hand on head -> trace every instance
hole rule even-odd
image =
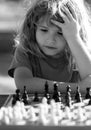
[[[64,22],[65,23],[60,22],[56,20],[51,19],[51,22],[55,25],[62,29],[63,35],[67,41],[73,38],[77,38],[79,35],[80,29],[80,25],[77,19],[77,15],[76,15],[75,11],[71,5],[70,8],[68,6],[64,5],[59,11],[58,14],[59,12],[59,14],[62,18]]]

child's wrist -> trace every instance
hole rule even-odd
[[[81,39],[82,38],[78,35],[74,35],[76,36],[71,36],[73,37],[67,40],[69,42],[67,43],[72,43],[76,41],[80,41]]]

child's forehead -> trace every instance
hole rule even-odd
[[[38,23],[39,24],[45,23],[49,25],[52,24],[51,21],[51,15],[46,15],[42,16],[39,20]]]
[[[54,27],[58,28],[58,27],[54,25],[51,21],[52,17],[51,15],[46,15],[41,18],[40,19],[38,22],[38,25],[41,26]]]

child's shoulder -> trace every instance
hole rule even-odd
[[[27,50],[20,44],[16,46],[15,49],[15,53],[19,53],[22,54],[26,53],[27,55]]]

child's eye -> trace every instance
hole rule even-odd
[[[61,32],[56,32],[60,35],[63,35],[63,33]]]
[[[49,31],[46,29],[40,29],[41,31],[45,32]]]

